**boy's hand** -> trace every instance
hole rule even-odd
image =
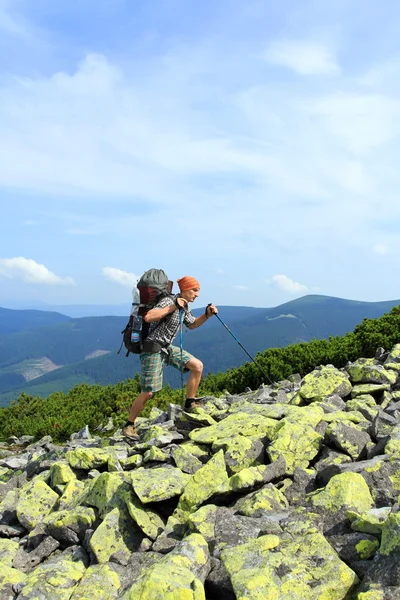
[[[218,310],[216,306],[212,303],[207,305],[205,313],[208,318],[212,316],[213,315],[218,314]]]
[[[180,297],[177,297],[175,301],[175,303],[178,309],[185,308],[186,304],[187,306],[187,302],[184,298]]]

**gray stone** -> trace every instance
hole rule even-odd
[[[30,572],[39,564],[51,555],[54,551],[58,549],[60,545],[59,542],[50,536],[46,536],[38,546],[30,552],[27,552],[23,550],[19,550],[13,562],[13,567],[23,572]]]
[[[214,598],[220,600],[236,600],[236,596],[233,589],[230,577],[223,563],[215,557],[211,557],[211,569],[207,577],[204,585],[206,594],[206,598]]]

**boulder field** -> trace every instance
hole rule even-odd
[[[139,442],[129,442],[110,422],[92,435],[86,427],[64,444],[55,444],[49,436],[37,441],[28,436],[12,437],[0,444],[0,600],[237,600],[389,600],[400,599],[400,343],[389,352],[378,349],[375,358],[361,358],[339,370],[332,365],[320,366],[304,377],[294,374],[287,380],[236,395],[204,398],[202,406],[190,413],[171,403],[166,412],[153,408],[149,417],[137,419]]]

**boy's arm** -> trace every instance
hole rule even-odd
[[[158,321],[178,310],[179,306],[179,298],[174,302],[170,303],[164,307],[156,307],[148,311],[146,315],[144,316],[144,320],[146,323],[150,323]]]
[[[206,308],[204,314],[199,316],[195,320],[195,321],[187,328],[191,330],[195,329],[205,323],[206,320],[213,315],[218,313],[218,310],[216,306],[212,304],[209,304]]]

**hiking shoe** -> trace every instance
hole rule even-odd
[[[187,403],[186,401],[184,408],[185,411],[189,411],[196,408],[200,408],[202,405],[200,400],[202,399],[200,398],[196,398],[191,401],[192,402]]]
[[[133,440],[138,440],[140,439],[138,433],[137,435],[136,429],[134,425],[130,423],[127,423],[122,429],[122,435],[129,438]]]

